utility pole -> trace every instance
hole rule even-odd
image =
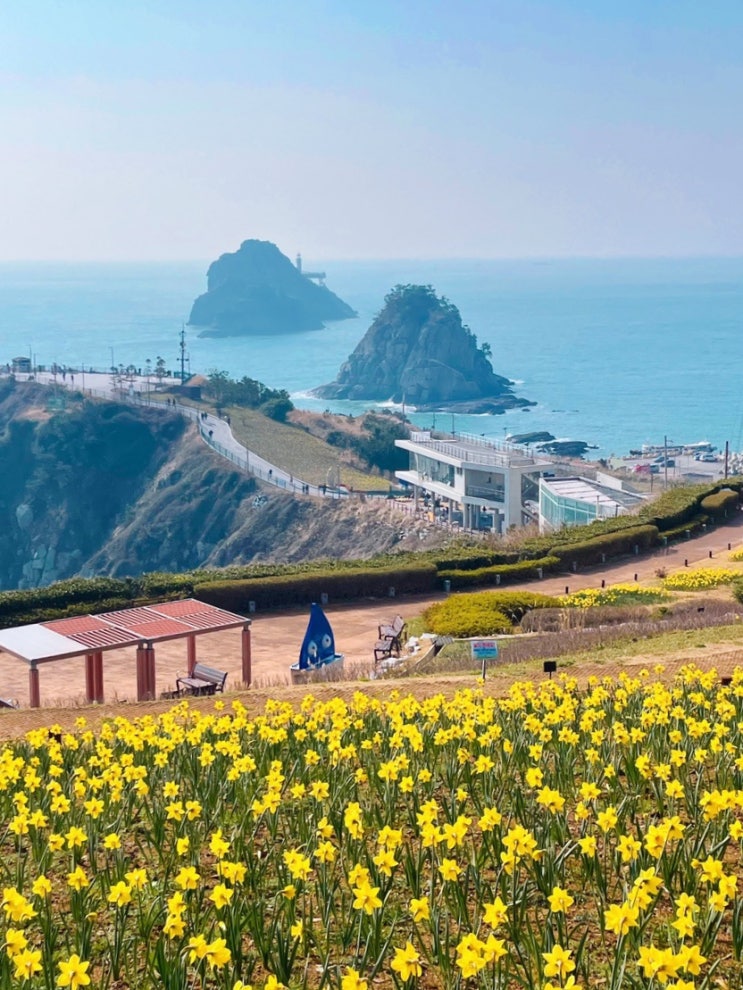
[[[180,358],[181,368],[181,385],[185,380],[185,354],[186,350],[185,337],[185,326],[183,323],[180,335],[180,350],[181,354]]]
[[[729,463],[729,440],[726,440],[725,444],[724,467],[724,478],[727,479],[728,477]]]
[[[668,479],[668,447],[667,434],[664,438],[664,489],[667,489]]]

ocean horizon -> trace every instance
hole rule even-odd
[[[383,305],[385,296],[395,284],[428,283],[453,303],[481,342],[490,344],[494,371],[515,381],[514,392],[537,403],[499,416],[469,416],[447,413],[413,414],[418,426],[468,432],[499,440],[508,434],[547,430],[560,439],[583,440],[596,447],[595,456],[620,455],[644,443],[688,443],[704,440],[739,451],[743,445],[743,402],[738,385],[743,361],[743,257],[674,258],[337,261],[305,258],[305,267],[327,272],[327,285],[359,313],[358,319],[329,324],[325,329],[308,333],[238,338],[198,338],[195,328],[185,327],[189,371],[224,370],[237,379],[245,375],[288,390],[299,407],[358,414],[371,403],[317,400],[310,390],[332,380]],[[206,290],[207,262],[0,262],[0,365],[26,354],[37,364],[104,369],[118,364],[142,366],[162,355],[169,369],[179,367],[179,336],[195,297]]]

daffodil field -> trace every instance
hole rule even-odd
[[[96,734],[80,719],[77,731],[35,730],[0,751],[2,909],[0,913],[0,987],[187,988],[407,988],[656,988],[740,987],[743,903],[738,894],[743,834],[743,672],[724,685],[714,675],[689,668],[670,686],[647,675],[592,682],[582,691],[571,680],[516,685],[498,700],[476,689],[422,700],[392,692],[385,703],[360,693],[321,704],[308,695],[297,709],[276,700],[253,719],[238,699],[205,715],[181,703],[162,716],[107,721]]]
[[[561,606],[587,609],[597,607],[628,604],[652,604],[663,601],[671,597],[669,593],[659,588],[647,588],[641,587],[636,584],[615,584],[603,589],[597,588],[587,588],[578,590],[568,595],[559,596],[557,600]]]
[[[663,584],[666,589],[680,591],[695,591],[704,590],[724,584],[728,584],[741,575],[740,571],[720,568],[699,568],[691,570],[684,570],[673,573],[664,579]]]

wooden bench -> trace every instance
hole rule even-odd
[[[212,695],[217,691],[223,692],[227,676],[227,672],[220,671],[198,662],[194,667],[192,673],[186,677],[178,677],[176,681],[177,696],[185,694],[192,695]]]
[[[19,705],[17,701],[7,698],[0,698],[0,708],[18,709]]]
[[[388,641],[390,645],[390,649],[387,655],[394,650],[399,654],[401,650],[403,633],[405,629],[405,622],[402,616],[398,614],[394,618],[391,623],[383,624],[378,627],[378,633],[379,641]]]
[[[380,661],[380,660],[389,658],[392,654],[394,647],[392,641],[387,638],[383,639],[379,639],[375,644],[373,650],[375,663]],[[399,656],[399,650],[397,652]]]

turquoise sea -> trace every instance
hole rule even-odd
[[[311,399],[307,391],[332,379],[383,304],[385,294],[395,283],[428,283],[455,304],[480,341],[492,345],[494,371],[517,381],[516,392],[538,403],[533,409],[492,416],[435,415],[435,426],[501,438],[507,433],[548,430],[560,438],[582,439],[598,446],[597,455],[620,454],[643,443],[711,441],[741,451],[743,444],[743,259],[494,261],[327,261],[305,258],[306,269],[327,271],[327,284],[359,312],[359,319],[335,324],[315,333],[275,337],[201,339],[187,327],[187,347],[191,371],[227,370],[233,377],[249,376],[290,391],[299,406],[356,413],[366,405]],[[162,355],[169,367],[177,367],[179,335],[194,298],[206,288],[206,262],[127,264],[0,263],[0,365],[18,355],[32,355],[36,363],[108,368],[112,362],[142,366]],[[433,415],[413,417],[422,426],[434,425]]]

